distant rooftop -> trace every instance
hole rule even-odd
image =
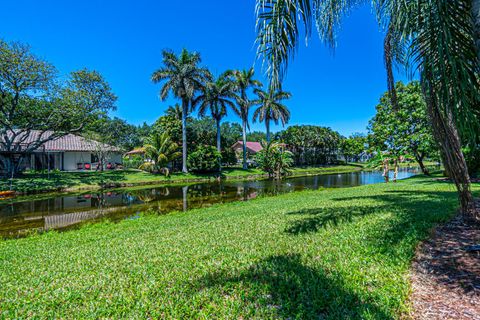
[[[261,143],[257,142],[248,142],[246,143],[247,151],[249,151],[255,153],[259,152],[259,151],[263,150]],[[233,149],[242,148],[243,146],[243,141],[237,141],[232,147]]]
[[[119,148],[92,140],[90,140],[80,136],[72,134],[69,134],[46,142],[41,149],[46,151],[55,152],[68,151],[73,152],[77,151],[78,152],[85,151],[89,152],[97,150],[99,147],[111,151],[121,151]],[[25,132],[16,137],[16,142],[19,142],[23,145],[28,145],[33,143],[39,139],[47,139],[55,132],[51,131],[31,130],[28,134]]]

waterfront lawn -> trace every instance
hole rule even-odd
[[[272,319],[381,319],[400,318],[409,311],[408,297],[409,293],[408,270],[418,242],[429,235],[429,230],[437,223],[448,220],[455,213],[457,202],[454,187],[450,184],[423,177],[418,177],[391,184],[381,184],[350,188],[300,192],[242,202],[238,202],[163,216],[147,215],[135,220],[127,220],[118,224],[106,223],[87,226],[75,231],[34,236],[24,239],[0,241],[0,318],[165,318]],[[475,193],[480,188],[474,184]]]
[[[174,173],[168,178],[159,174],[152,174],[137,170],[117,170],[100,172],[95,171],[75,172],[64,172],[54,171],[49,174],[43,173],[26,173],[17,178],[13,179],[12,188],[18,192],[25,193],[84,190],[93,189],[97,189],[103,186],[111,187],[134,186],[150,184],[164,184],[193,182],[214,180],[219,174],[192,174]],[[312,174],[320,174],[341,173],[361,170],[358,166],[344,165],[342,166],[334,166],[303,168],[294,168],[292,172],[294,176]],[[259,169],[252,169],[244,170],[240,168],[225,168],[221,175],[225,179],[252,179],[265,177],[265,172]],[[0,190],[10,190],[10,180],[4,178],[0,183]]]

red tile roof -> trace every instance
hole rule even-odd
[[[264,149],[261,144],[262,143],[257,142],[247,142],[246,144],[247,150],[251,152],[256,153]],[[243,146],[243,141],[237,141],[232,147],[233,149],[242,148]]]
[[[42,151],[74,151],[93,151],[98,150],[99,147],[103,149],[107,149],[111,151],[116,151],[121,152],[120,148],[105,144],[76,135],[72,134],[67,134],[67,135],[45,142],[42,148],[38,148]],[[39,139],[46,139],[53,134],[53,131],[48,131],[32,130],[25,139],[20,143],[23,145],[28,145],[33,143]],[[24,137],[25,137],[26,133],[23,133],[15,139],[18,141]]]

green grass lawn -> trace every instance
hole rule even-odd
[[[116,224],[102,223],[63,233],[49,233],[22,239],[0,241],[0,318],[128,318],[273,319],[382,319],[399,318],[407,312],[409,291],[408,271],[417,243],[429,235],[429,230],[437,223],[448,220],[455,212],[457,204],[454,187],[450,184],[419,177],[392,184],[381,184],[350,188],[300,192],[250,201],[233,203],[164,216],[150,215]],[[474,189],[477,193],[480,188],[477,184]]]
[[[96,171],[77,172],[53,172],[49,175],[45,174],[27,173],[17,178],[13,179],[13,190],[23,193],[66,191],[73,191],[93,189],[97,189],[103,186],[112,187],[133,186],[149,184],[167,184],[206,181],[215,179],[218,174],[192,174],[174,173],[168,178],[159,174],[152,174],[137,170],[120,170],[116,171],[94,172]],[[324,174],[348,172],[356,171],[362,169],[357,166],[345,165],[341,166],[318,167],[300,168],[294,168],[292,171],[293,176],[313,174]],[[244,170],[240,168],[225,168],[222,173],[222,176],[227,179],[250,179],[261,178],[265,176],[265,172],[259,169],[252,169]],[[0,182],[0,190],[10,190],[10,181],[5,179]]]

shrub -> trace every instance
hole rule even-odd
[[[257,153],[255,158],[258,165],[261,169],[268,173],[270,177],[274,177],[279,178],[288,174],[293,163],[293,155],[291,152],[287,151],[279,144],[275,142],[266,143],[262,142],[263,149]]]
[[[123,160],[123,165],[125,169],[136,169],[144,162],[143,158],[139,155],[135,155],[132,157],[124,157]]]
[[[195,151],[188,156],[188,165],[190,170],[194,172],[200,173],[215,172],[219,171],[222,157],[215,147],[211,146],[199,146]]]

